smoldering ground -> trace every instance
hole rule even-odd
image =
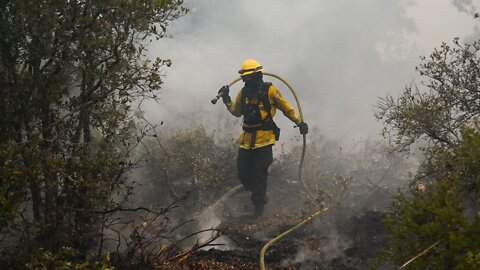
[[[231,256],[241,254],[253,262],[257,260],[258,253],[263,244],[318,209],[327,206],[331,209],[275,247],[266,256],[270,264],[285,267],[292,265],[306,269],[310,267],[351,267],[335,269],[367,269],[369,258],[373,258],[383,243],[383,229],[382,220],[397,190],[406,187],[410,176],[415,172],[418,162],[415,158],[394,152],[385,144],[378,141],[360,141],[353,147],[345,149],[340,142],[322,137],[313,137],[309,140],[303,172],[303,179],[314,197],[309,197],[298,180],[297,174],[300,151],[299,147],[284,149],[278,144],[276,160],[271,167],[268,188],[268,202],[264,219],[258,223],[250,218],[253,208],[250,201],[250,195],[240,186],[236,176],[235,163],[236,148],[228,141],[215,140],[213,134],[206,132],[204,128],[200,127],[191,130],[181,130],[161,138],[164,150],[170,153],[168,158],[158,147],[155,140],[148,148],[155,156],[139,175],[144,184],[137,192],[142,196],[141,204],[162,202],[166,204],[176,201],[172,189],[177,194],[188,194],[185,199],[177,202],[179,207],[170,212],[169,223],[178,224],[189,219],[196,219],[176,231],[171,239],[180,239],[192,233],[207,229],[222,229],[222,237],[213,242],[218,250],[227,250]],[[214,235],[209,231],[184,241],[177,247],[187,249],[196,243],[206,241]],[[194,148],[189,142],[202,141],[200,145]],[[166,187],[166,177],[172,188]]]

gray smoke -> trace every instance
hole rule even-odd
[[[408,84],[417,77],[414,67],[420,63],[419,56],[427,55],[442,42],[450,43],[454,37],[469,39],[477,35],[479,21],[473,20],[471,12],[474,8],[472,1],[404,0],[351,0],[329,1],[306,0],[302,1],[274,0],[257,1],[201,0],[185,0],[191,12],[171,25],[172,39],[162,39],[151,47],[149,57],[171,58],[173,66],[165,71],[166,79],[159,103],[144,103],[145,116],[154,123],[165,122],[159,129],[160,140],[164,132],[192,126],[203,126],[218,137],[234,140],[241,130],[240,121],[229,114],[221,102],[214,106],[210,102],[220,87],[238,76],[237,71],[245,58],[255,58],[263,64],[265,70],[282,76],[294,86],[302,106],[305,120],[310,126],[309,142],[317,142],[322,138],[334,138],[336,149],[346,149],[344,142],[354,145],[366,138],[373,138],[374,146],[381,131],[381,124],[374,121],[373,110],[378,98],[390,93],[395,96]],[[332,223],[322,225],[324,217],[309,227],[314,232],[327,232],[319,257],[327,264],[334,259],[345,254],[345,250],[354,248],[363,249],[361,238],[355,240],[351,237],[358,228],[354,226],[338,228],[338,224],[363,224],[367,212],[377,218],[376,212],[391,201],[387,193],[405,186],[409,177],[399,173],[413,172],[416,164],[402,163],[387,155],[376,158],[374,153],[341,150],[337,156],[323,148],[318,148],[318,162],[305,165],[305,179],[328,191],[335,190],[342,198],[342,210],[349,209],[349,213],[343,212],[341,218],[331,214]],[[295,183],[297,164],[291,162],[292,176],[285,176],[283,171],[277,168],[283,184],[278,192],[269,187],[269,192],[283,196],[272,196],[270,204],[280,207],[291,202],[280,198],[288,198],[301,187]],[[275,119],[282,130],[281,143],[274,148],[279,151],[299,145],[298,130],[292,128],[293,124],[280,113]],[[215,205],[202,211],[201,228],[210,228],[220,225],[221,215]],[[310,253],[314,249],[300,247],[295,254],[285,259],[284,264],[288,265],[316,259],[317,253]],[[271,79],[293,105],[294,98],[280,82]],[[233,98],[242,85],[236,84],[230,91]],[[334,158],[342,162],[332,165]],[[291,183],[293,191],[285,190]],[[271,214],[279,209],[267,209]],[[378,194],[386,198],[380,201]],[[406,168],[396,168],[399,164]],[[330,176],[341,175],[337,179]],[[263,235],[255,235],[263,240]]]
[[[150,119],[165,121],[164,128],[174,128],[196,124],[204,124],[211,130],[216,130],[234,137],[239,130],[239,120],[228,114],[222,103],[212,106],[209,101],[220,87],[235,78],[243,60],[252,57],[258,59],[268,71],[282,76],[292,84],[298,93],[304,113],[305,120],[323,134],[345,140],[361,137],[377,136],[381,130],[380,124],[375,122],[372,111],[377,99],[389,92],[395,95],[417,75],[414,68],[419,62],[419,56],[427,54],[443,41],[450,42],[455,36],[465,36],[471,34],[476,23],[466,14],[461,14],[452,6],[440,1],[424,0],[312,1],[291,2],[287,0],[263,1],[191,0],[185,2],[192,12],[172,24],[170,30],[173,38],[161,40],[151,48],[151,55],[172,58],[173,64],[166,72],[167,77],[162,94],[162,103],[145,105]],[[285,136],[299,133],[282,115],[277,120]],[[295,100],[280,82],[272,80],[293,104]],[[241,85],[237,84],[233,87],[231,95],[235,96]]]
[[[474,11],[474,5],[472,0],[453,0],[453,3],[454,5],[459,11],[464,12],[471,13],[472,15],[477,11]]]

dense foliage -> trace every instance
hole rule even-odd
[[[391,239],[390,245],[383,255],[397,265],[401,265],[431,245],[437,243],[428,255],[416,259],[408,269],[478,269],[480,261],[480,222],[479,191],[478,187],[480,183],[479,165],[480,155],[480,133],[477,128],[463,128],[461,146],[457,147],[450,153],[445,153],[441,161],[437,161],[435,165],[436,176],[439,180],[429,183],[425,189],[415,186],[410,194],[401,194],[396,203],[397,211],[388,218],[386,223]]]
[[[133,187],[126,179],[126,172],[138,163],[132,154],[146,132],[138,128],[130,113],[130,105],[135,99],[147,97],[154,98],[162,83],[162,69],[171,62],[160,59],[150,60],[145,58],[146,47],[151,40],[165,37],[167,24],[185,13],[181,0],[110,1],[82,0],[65,1],[45,0],[1,1],[0,6],[0,232],[0,250],[3,261],[13,267],[38,266],[38,259],[65,255],[69,258],[83,259],[92,248],[98,251],[98,261],[102,260],[102,227],[109,214],[126,206],[121,205]]]
[[[412,183],[410,191],[401,193],[395,204],[395,209],[386,221],[390,242],[381,257],[381,261],[401,265],[418,255],[423,255],[408,263],[408,269],[479,269],[480,265],[480,193],[480,127],[477,119],[480,113],[479,103],[480,69],[480,41],[462,45],[456,38],[451,46],[444,44],[423,61],[418,70],[426,81],[422,83],[427,89],[416,89],[409,85],[396,101],[390,96],[380,101],[377,117],[385,121],[386,130],[394,137],[396,145],[401,149],[414,143],[429,141],[423,148],[426,154],[426,160]]]

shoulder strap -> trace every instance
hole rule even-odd
[[[272,119],[271,112],[271,106],[268,93],[269,89],[272,84],[273,83],[267,82],[265,82],[263,86],[262,92],[261,95],[261,100],[263,104],[265,110],[266,110],[268,117],[270,117],[270,119]]]
[[[246,94],[244,90],[244,88],[242,88],[241,91],[241,110],[242,116],[246,110]]]
[[[264,82],[262,89],[259,96],[262,103],[269,117],[272,118],[271,115],[271,106],[268,93],[269,89],[272,84],[273,83],[268,82]],[[246,94],[243,87],[242,87],[241,92],[241,105],[242,115],[244,111],[245,113],[246,107]]]

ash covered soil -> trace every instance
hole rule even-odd
[[[380,190],[362,187],[358,187],[363,193],[356,190],[351,192],[355,197],[343,200],[348,203],[335,205],[296,230],[290,233],[282,239],[270,246],[265,255],[265,261],[267,269],[322,269],[351,270],[370,269],[370,260],[376,256],[379,250],[384,244],[384,229],[382,221],[386,213],[376,209],[374,204],[350,204],[350,201],[378,199],[385,195]],[[245,191],[241,190],[210,210],[218,221],[214,227],[223,229],[223,235],[214,243],[221,244],[214,248],[198,251],[178,261],[166,263],[159,268],[164,269],[259,269],[260,251],[265,244],[273,238],[294,226],[306,217],[323,207],[314,203],[307,203],[300,187],[293,187],[298,192],[293,194],[288,192],[289,188],[274,186],[269,189],[268,195],[269,199],[264,216],[261,220],[254,220],[250,214],[254,207],[249,204],[249,194]]]

